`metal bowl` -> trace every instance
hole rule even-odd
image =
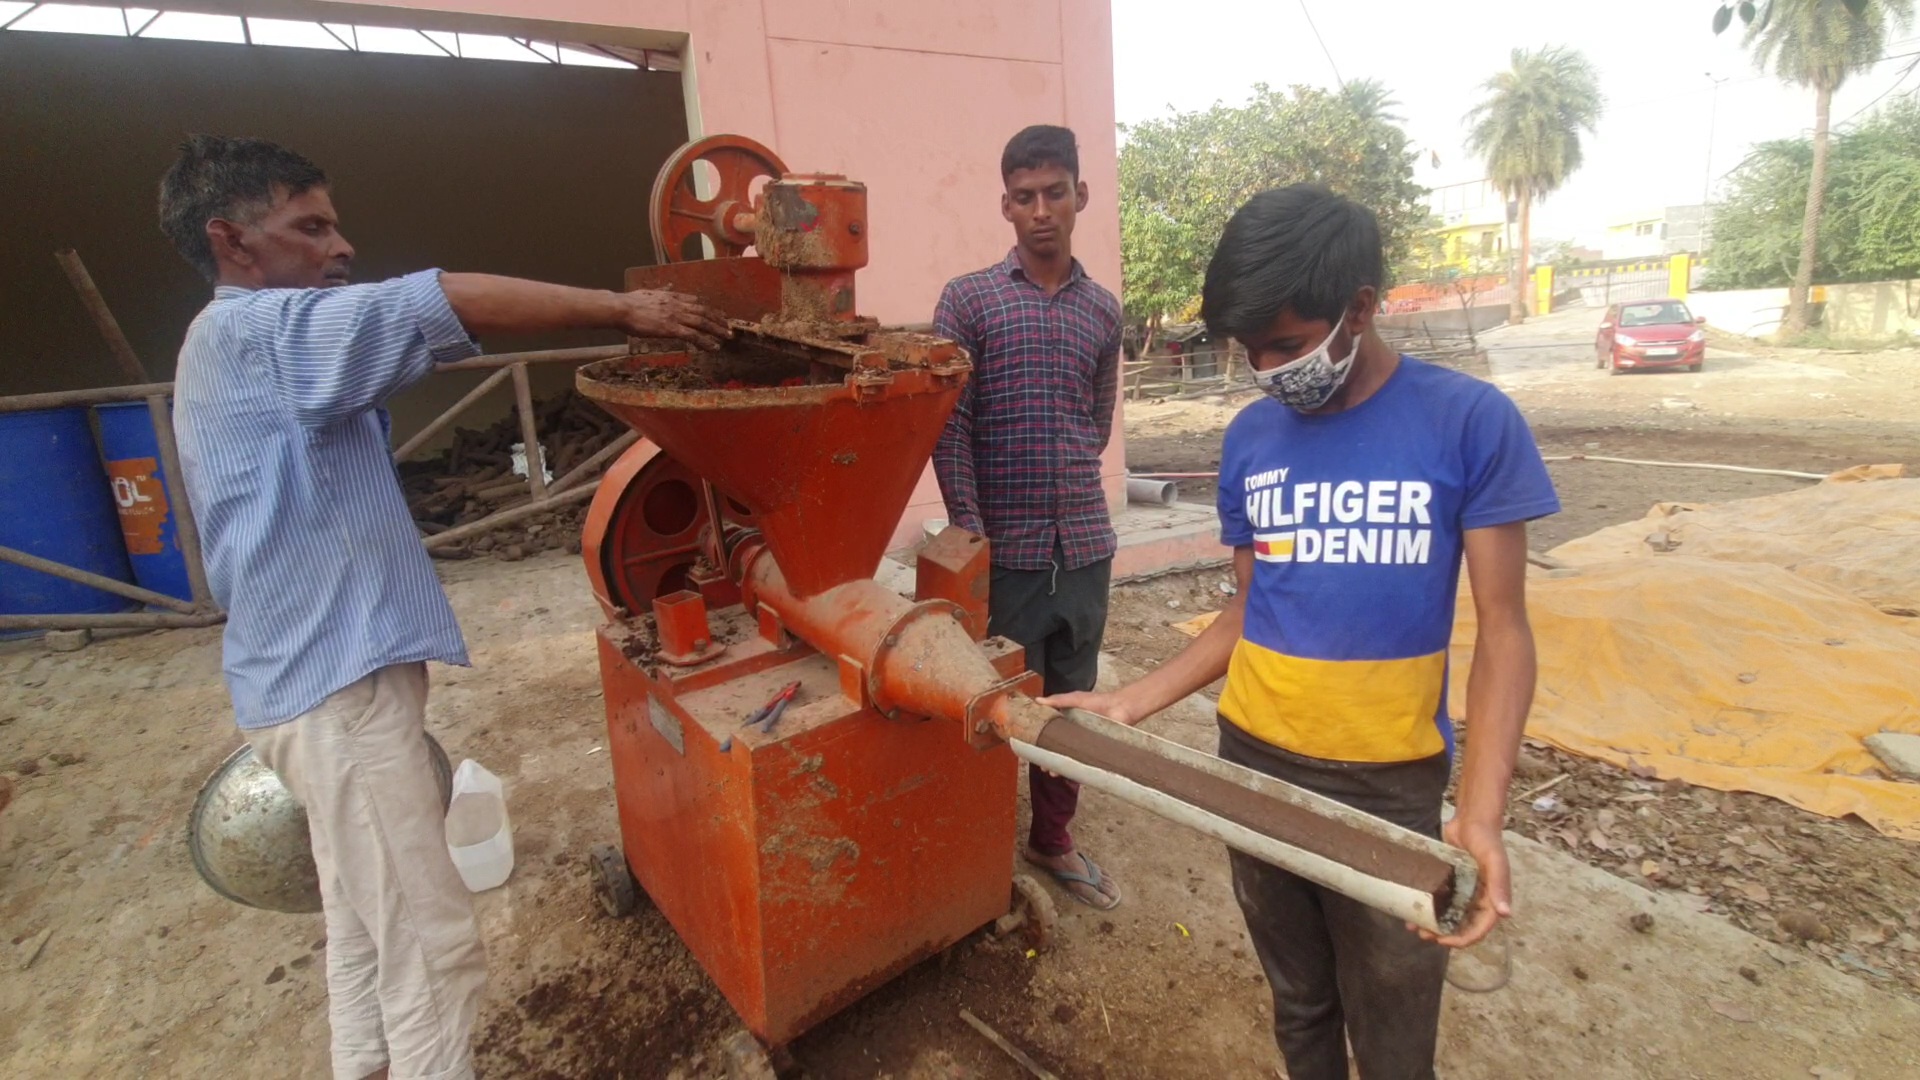
[[[256,758],[252,745],[244,743],[211,774],[196,798],[188,823],[188,846],[197,872],[212,889],[226,898],[248,906],[287,913],[311,913],[323,910],[305,810],[288,792],[275,773]],[[452,768],[444,750],[430,734],[424,736],[444,806],[450,801]]]

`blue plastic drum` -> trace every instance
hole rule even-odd
[[[116,580],[133,582],[119,521],[84,407],[0,414],[0,545]],[[0,614],[91,614],[120,612],[138,605],[133,601],[33,570],[0,561]]]

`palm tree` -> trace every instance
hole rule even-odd
[[[1488,96],[1467,115],[1469,151],[1485,159],[1489,181],[1509,200],[1519,203],[1520,239],[1516,248],[1517,272],[1512,283],[1511,320],[1518,323],[1526,318],[1532,203],[1559,189],[1583,161],[1581,131],[1593,132],[1605,106],[1595,69],[1582,53],[1554,45],[1536,50],[1513,49],[1510,66],[1482,84]]]
[[[1404,118],[1395,111],[1402,105],[1386,85],[1378,79],[1365,79],[1348,82],[1342,87],[1339,95],[1362,120],[1378,120],[1395,124],[1403,122]]]
[[[1774,0],[1768,18],[1749,23],[1744,41],[1759,66],[1785,82],[1813,89],[1816,96],[1812,170],[1805,205],[1798,266],[1789,291],[1789,308],[1781,329],[1782,336],[1804,333],[1808,325],[1808,305],[1823,213],[1830,137],[1830,114],[1833,95],[1851,75],[1867,70],[1880,59],[1890,29],[1904,31],[1912,21],[1913,0],[1865,0],[1861,4],[1836,0]]]

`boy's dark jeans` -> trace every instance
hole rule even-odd
[[[1348,1080],[1348,1041],[1362,1080],[1432,1080],[1438,1021],[1448,956],[1445,947],[1422,941],[1400,920],[1251,857],[1231,851],[1232,882],[1256,952],[1273,990],[1276,1036],[1291,1080]],[[1431,837],[1440,836],[1440,810],[1450,772],[1447,754],[1408,763],[1350,764],[1300,757],[1256,740],[1222,717],[1219,756]]]

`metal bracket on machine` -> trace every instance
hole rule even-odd
[[[970,746],[977,750],[985,750],[1004,743],[1010,736],[994,718],[997,714],[1004,717],[1007,711],[1004,705],[1012,703],[1016,694],[1032,699],[1043,693],[1042,677],[1030,671],[1024,672],[995,684],[968,701],[962,729],[964,736]]]
[[[757,605],[756,613],[758,628],[762,638],[777,649],[785,650],[791,647],[795,640],[777,611],[768,605],[762,603]]]
[[[868,673],[865,667],[852,657],[843,654],[836,657],[841,694],[862,709],[875,708],[869,689]]]

